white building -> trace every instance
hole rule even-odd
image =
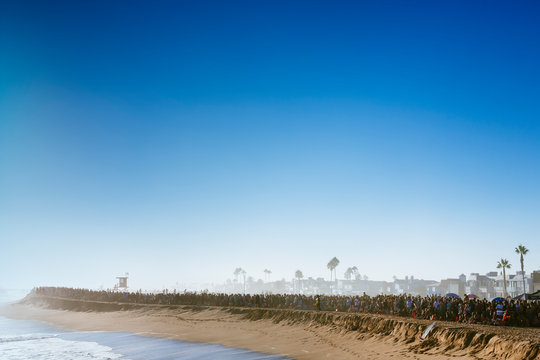
[[[502,271],[495,276],[489,276],[495,283],[494,288],[495,296],[506,297],[504,296],[516,297],[524,293],[533,293],[533,278],[529,275],[525,274],[525,290],[523,287],[523,277],[521,271],[519,271],[514,274],[509,274],[507,271],[506,278],[506,288],[507,294],[504,293],[504,279]]]

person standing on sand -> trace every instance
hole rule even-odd
[[[320,301],[320,296],[318,295],[316,295],[315,302],[315,306],[318,312],[319,311],[321,310]]]

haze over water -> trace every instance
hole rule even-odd
[[[392,276],[434,279],[495,270],[496,261],[506,256],[517,270],[520,262],[512,250],[521,242],[529,248],[524,270],[528,273],[540,267],[540,199],[539,42],[538,3],[333,2],[329,3],[297,2],[162,2],[158,5],[141,2],[15,2],[0,4],[0,243],[0,288],[29,288],[42,285],[112,288],[117,276],[130,272],[130,287],[151,289],[225,282],[239,266],[256,279],[265,279],[264,269],[272,269],[271,279],[291,279],[298,268],[307,276],[328,278],[327,262],[335,255],[339,258],[338,278],[351,265],[373,280],[392,280]]]

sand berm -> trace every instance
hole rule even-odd
[[[438,322],[425,341],[420,342],[420,336],[432,321],[378,315],[341,313],[337,312],[278,309],[171,305],[149,305],[75,300],[71,299],[30,295],[21,301],[0,308],[0,315],[18,319],[31,319],[45,321],[69,329],[83,331],[127,331],[146,336],[164,337],[188,341],[214,343],[268,353],[280,354],[297,359],[451,359],[506,359],[519,360],[540,359],[540,329],[486,326],[444,322]]]

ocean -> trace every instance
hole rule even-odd
[[[43,322],[23,320],[16,320],[0,317],[0,360],[111,360],[115,359],[130,360],[214,360],[218,359],[231,360],[241,360],[286,359],[282,356],[260,353],[218,345],[188,342],[167,339],[146,337],[124,332],[90,332],[68,331]]]

